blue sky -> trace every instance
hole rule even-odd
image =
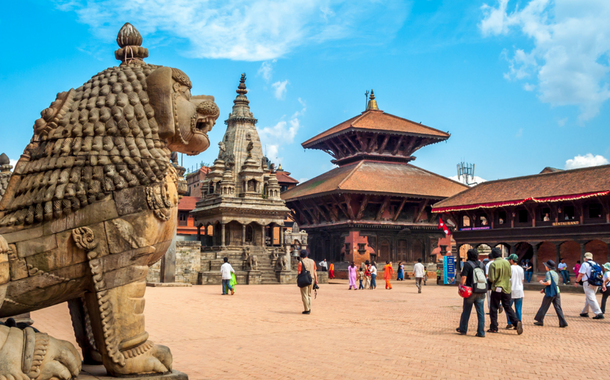
[[[373,88],[381,110],[451,133],[449,141],[418,150],[415,165],[448,176],[454,176],[458,161],[476,163],[476,175],[488,180],[537,173],[547,166],[562,168],[608,163],[610,152],[609,60],[610,52],[610,2],[606,0],[565,0],[335,1],[331,0],[283,1],[262,0],[100,1],[22,1],[5,3],[0,19],[4,55],[0,63],[0,128],[4,141],[0,149],[16,160],[31,137],[34,122],[60,91],[79,86],[100,70],[119,64],[114,58],[116,34],[124,22],[131,22],[144,36],[143,46],[150,50],[147,62],[180,68],[190,76],[194,85],[192,93],[214,95],[222,114],[210,135],[211,148],[199,156],[184,158],[187,167],[215,160],[241,72],[247,72],[250,104],[268,156],[299,179],[309,179],[332,168],[329,156],[320,151],[304,151],[299,143],[363,111],[365,105],[364,92]]]

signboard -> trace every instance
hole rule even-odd
[[[455,282],[455,257],[450,255],[446,256],[443,256],[443,272],[444,284],[447,285],[453,285]]]
[[[488,230],[492,228],[489,226],[482,226],[480,227],[469,227],[461,228],[460,231],[469,231],[484,230]]]
[[[563,226],[574,225],[578,225],[579,223],[579,221],[566,221],[564,222],[556,222],[552,223],[552,226]]]

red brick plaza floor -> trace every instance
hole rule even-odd
[[[541,301],[542,294],[527,290],[524,301],[524,333],[520,337],[513,331],[505,331],[482,338],[474,337],[476,317],[473,309],[468,336],[460,336],[455,333],[461,311],[461,301],[454,287],[428,285],[418,295],[413,280],[394,284],[394,290],[386,291],[382,280],[377,290],[349,291],[345,282],[338,281],[334,284],[321,286],[310,315],[303,315],[299,291],[296,285],[237,286],[235,296],[221,296],[221,286],[197,286],[189,288],[148,288],[146,308],[147,331],[154,342],[170,346],[174,356],[174,368],[188,374],[191,380],[210,379],[448,379],[610,379],[610,318],[600,321],[578,317],[584,302],[584,294],[562,294],[562,300],[569,328],[560,329],[552,307],[543,327],[533,326],[533,317]],[[66,304],[33,313],[36,327],[59,338],[74,341]],[[501,327],[505,327],[505,314],[500,316]]]

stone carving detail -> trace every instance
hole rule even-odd
[[[87,363],[103,364],[110,376],[130,376],[172,371],[172,357],[168,348],[149,341],[144,324],[144,297],[148,267],[161,259],[171,243],[176,226],[179,168],[170,161],[171,152],[198,154],[210,146],[207,134],[220,114],[212,96],[190,96],[191,82],[187,75],[178,69],[147,64],[148,50],[140,46],[143,38],[131,24],[125,24],[116,38],[120,48],[114,54],[122,63],[98,73],[80,87],[60,93],[34,124],[34,135],[25,149],[12,174],[1,176],[0,185],[8,184],[0,202],[0,319],[68,301],[77,340]],[[0,325],[0,379],[67,379],[77,377],[81,367],[80,355],[72,345],[34,331]],[[8,158],[0,156],[0,171],[6,175]]]

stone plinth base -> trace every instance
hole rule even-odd
[[[261,272],[257,270],[250,270],[252,271],[248,271],[247,278],[247,283],[250,285],[256,285],[261,284]]]
[[[108,376],[104,367],[100,365],[83,365],[82,371],[76,380],[104,380],[119,379],[119,377]],[[170,373],[166,374],[151,374],[139,376],[134,376],[120,377],[120,379],[156,380],[188,380],[188,376],[185,374],[174,370]]]
[[[190,287],[193,285],[189,283],[177,283],[175,282],[169,283],[151,282],[147,282],[146,286],[153,287]]]

